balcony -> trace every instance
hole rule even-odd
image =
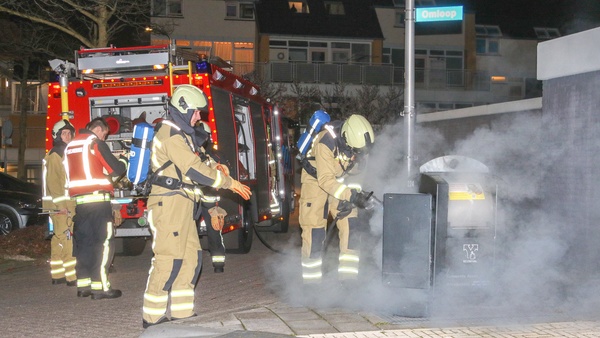
[[[476,72],[460,70],[415,69],[415,87],[417,95],[432,100],[439,100],[451,93],[456,101],[471,101],[475,104],[494,103],[526,98],[541,96],[541,87],[535,78],[535,74],[528,74],[521,76],[502,77],[500,81],[492,81],[491,73],[485,72]],[[342,83],[348,85],[404,86],[404,68],[391,65],[352,64],[268,62],[270,63],[236,63],[232,65],[232,71],[237,74],[243,76],[256,72],[258,76],[268,82],[289,84],[298,83],[306,85],[311,84],[324,86]],[[463,96],[457,99],[456,95]]]

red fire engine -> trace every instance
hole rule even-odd
[[[174,88],[181,84],[192,84],[201,89],[208,97],[208,111],[203,117],[211,129],[213,142],[229,167],[232,177],[251,187],[253,194],[250,202],[243,202],[224,193],[218,205],[227,210],[226,225],[223,230],[226,249],[243,253],[250,251],[254,230],[286,232],[294,203],[293,170],[289,154],[290,146],[289,131],[277,106],[259,95],[259,88],[253,83],[195,55],[166,45],[121,48],[82,49],[75,52],[75,64],[56,60],[49,62],[59,76],[58,81],[49,84],[46,142],[46,150],[52,146],[51,129],[60,118],[68,118],[78,131],[95,117],[106,117],[111,129],[107,142],[115,154],[128,153],[132,135],[132,124],[142,120],[151,124],[166,117],[168,100]],[[121,211],[123,222],[116,232],[116,237],[121,239],[119,245],[124,253],[132,255],[141,253],[150,234],[147,222],[146,198],[136,193],[131,184],[125,179],[116,184],[113,205]],[[198,222],[201,236],[205,234],[204,222]]]

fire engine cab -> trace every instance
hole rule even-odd
[[[75,52],[75,64],[54,59],[50,64],[58,75],[58,81],[49,84],[46,144],[47,152],[52,146],[51,127],[61,119],[67,119],[79,130],[96,117],[104,117],[110,125],[110,133],[106,140],[115,155],[123,154],[127,156],[131,145],[133,125],[138,122],[156,123],[167,116],[167,103],[175,88],[182,84],[191,84],[201,89],[208,97],[208,109],[201,118],[210,126],[213,144],[230,170],[232,177],[251,187],[253,195],[247,203],[223,189],[217,193],[222,197],[218,205],[227,211],[226,223],[223,230],[225,246],[229,251],[245,253],[251,249],[254,231],[287,232],[290,213],[294,206],[293,170],[289,154],[290,144],[289,130],[278,107],[260,95],[258,87],[253,83],[188,51],[179,50],[170,45],[157,45],[122,48],[81,49]],[[115,184],[113,207],[119,210],[124,221],[116,230],[118,249],[129,256],[143,252],[146,240],[151,238],[147,219],[146,198],[124,177]],[[198,221],[200,236],[207,234],[203,221]]]

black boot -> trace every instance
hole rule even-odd
[[[154,323],[150,323],[145,320],[144,319],[142,325],[144,329],[145,329],[151,326],[156,325],[169,321],[169,319],[165,317],[161,317],[158,321]]]
[[[91,295],[92,293],[91,289],[79,289],[77,292],[77,297],[87,297]]]
[[[66,283],[66,278],[64,277],[57,279],[52,279],[52,283],[53,285],[62,284]]]
[[[106,299],[111,299],[120,297],[122,294],[121,290],[115,289],[110,289],[107,291],[92,291],[91,297],[93,300]]]

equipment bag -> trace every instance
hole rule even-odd
[[[303,158],[311,147],[315,135],[319,133],[324,125],[330,121],[330,117],[328,113],[323,110],[318,110],[314,112],[309,121],[310,129],[306,131],[300,136],[298,141],[297,146],[299,150],[299,159]]]
[[[144,121],[135,125],[133,129],[133,134],[128,167],[127,172],[128,179],[135,185],[139,185],[147,179],[150,169],[150,162],[152,142],[154,135],[154,127]]]

